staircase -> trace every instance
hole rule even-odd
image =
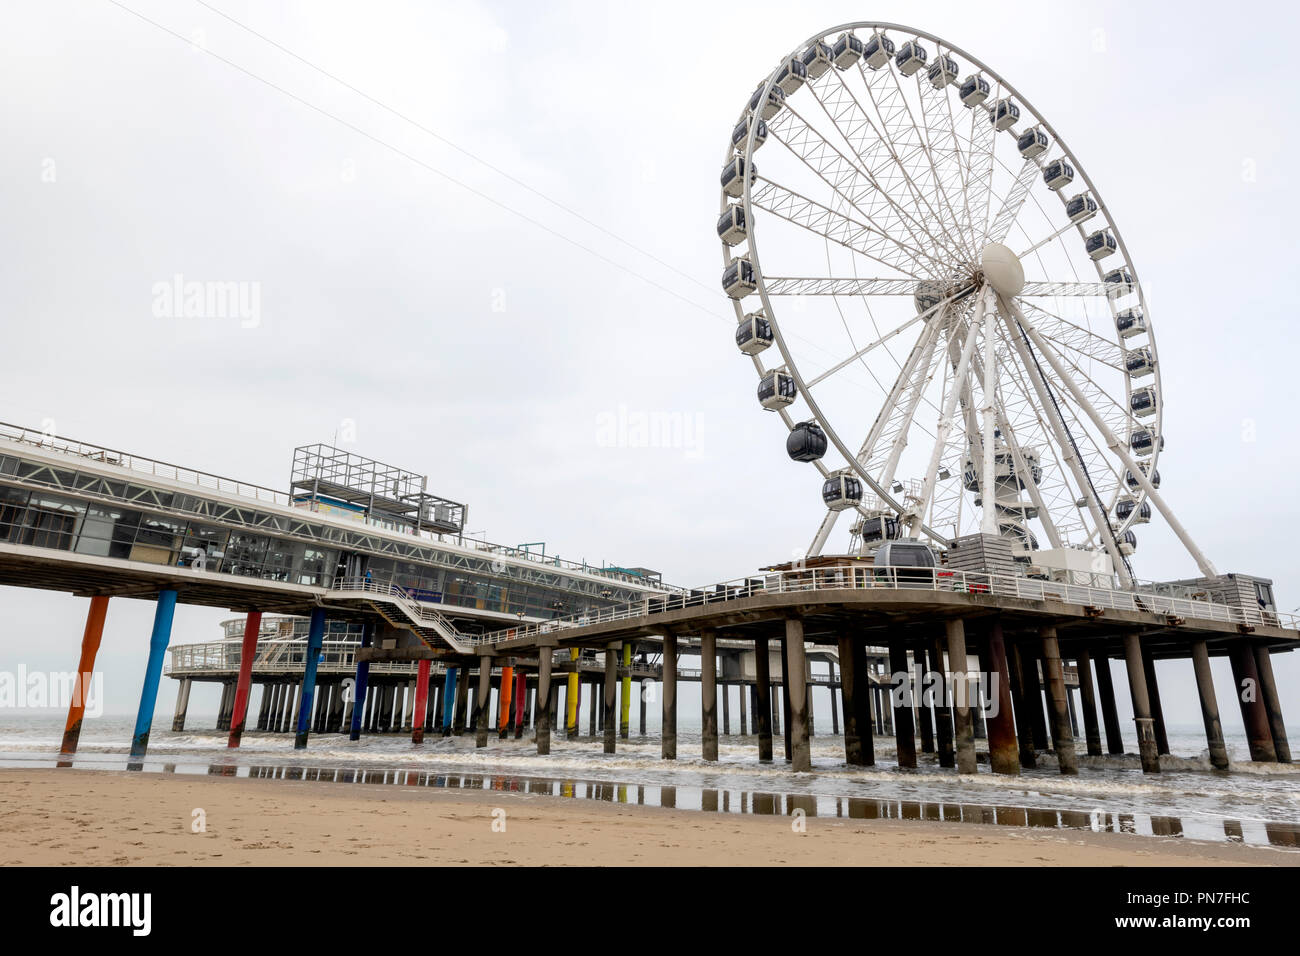
[[[425,644],[431,648],[446,646],[459,653],[471,654],[475,645],[481,642],[481,638],[460,633],[441,613],[416,601],[403,588],[356,578],[339,580],[334,587],[341,597],[362,602],[377,613],[392,626],[410,630],[418,635]]]

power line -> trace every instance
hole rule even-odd
[[[719,314],[669,288],[662,284],[558,231],[517,209],[460,180],[369,132],[259,75],[235,62],[205,48],[199,48],[207,55],[362,136],[512,215],[661,291],[698,310],[715,317]],[[190,39],[116,0],[107,0],[114,6],[165,33],[189,45],[193,45]]]
[[[416,120],[362,90],[203,0],[194,0],[198,4],[306,66],[424,133],[434,138],[607,236],[711,293],[715,291],[695,277],[613,232],[600,224],[497,166]]]

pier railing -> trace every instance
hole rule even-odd
[[[668,611],[720,603],[771,593],[799,593],[851,589],[876,589],[984,594],[1038,601],[1056,601],[1111,610],[1134,611],[1213,621],[1236,626],[1269,626],[1295,629],[1300,621],[1295,615],[1228,605],[1144,590],[1123,590],[1005,575],[934,568],[875,567],[863,564],[810,569],[795,569],[746,577],[659,598],[649,598],[614,607],[592,610],[582,614],[503,629],[475,639],[484,644],[551,634],[585,626],[630,619]]]

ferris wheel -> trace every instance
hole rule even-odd
[[[849,553],[864,553],[891,539],[921,536],[941,546],[970,533],[1010,538],[1012,554],[1023,562],[1081,553],[1129,586],[1138,528],[1159,511],[1208,577],[1217,573],[1159,495],[1164,397],[1154,331],[1138,274],[1112,214],[1078,160],[1051,126],[1014,87],[975,57],[932,34],[895,24],[853,23],[833,28],[798,45],[752,92],[731,132],[721,177],[722,286],[736,307],[736,344],[756,366],[758,401],[786,424],[789,457],[817,467],[825,513],[808,553],[821,554],[840,516],[850,512]]]

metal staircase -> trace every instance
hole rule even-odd
[[[395,585],[380,583],[363,579],[340,579],[333,588],[342,598],[363,602],[392,626],[413,631],[431,648],[446,646],[459,653],[472,653],[473,647],[483,641],[479,637],[460,633],[441,613],[416,601],[403,589]]]

